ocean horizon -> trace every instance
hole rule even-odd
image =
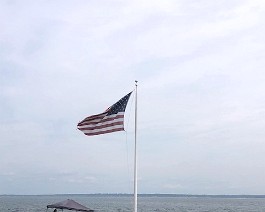
[[[223,198],[265,198],[265,194],[216,194],[186,194],[168,193],[142,193],[138,194],[138,197],[204,197]],[[88,194],[83,193],[77,194],[79,193],[60,193],[56,194],[0,194],[0,196],[90,196],[94,197],[101,196],[110,196],[117,197],[121,196],[130,197],[134,195],[135,194],[129,193],[86,193]]]

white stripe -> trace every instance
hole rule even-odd
[[[84,133],[93,133],[102,132],[115,129],[122,128],[123,128],[123,123],[122,125],[118,125],[104,128],[100,129],[90,130],[85,130],[79,129]]]
[[[116,114],[114,114],[107,116],[104,117],[103,120],[109,118],[113,118],[117,116],[118,115],[124,115],[124,112],[119,112]]]

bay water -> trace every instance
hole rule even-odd
[[[147,195],[143,196],[140,196],[138,200],[138,212],[150,212],[152,211],[157,212],[265,212],[265,198],[255,197],[220,197],[202,196],[198,197],[190,196],[164,196]],[[89,208],[99,212],[133,212],[133,196],[125,195],[0,195],[0,212],[37,212],[54,211],[51,209],[47,210],[46,206],[49,204],[53,204],[68,199],[72,199]]]

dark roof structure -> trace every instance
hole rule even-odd
[[[62,210],[64,209],[77,211],[90,212],[94,212],[94,210],[92,210],[78,203],[73,200],[69,199],[67,199],[67,200],[53,204],[49,205],[47,205],[47,209],[49,208],[62,209]]]

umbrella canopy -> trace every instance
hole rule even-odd
[[[47,209],[48,208],[63,209],[79,211],[90,212],[94,212],[94,210],[92,210],[78,203],[73,200],[69,199],[67,199],[67,200],[53,204],[49,205],[47,205]]]

